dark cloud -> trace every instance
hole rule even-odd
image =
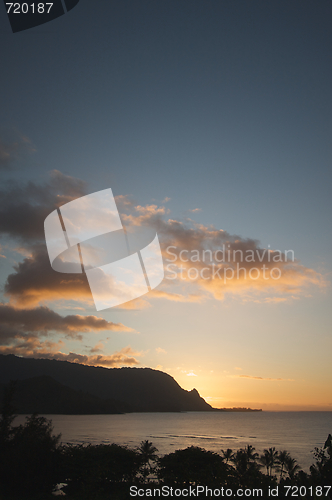
[[[53,270],[51,266],[45,244],[40,244],[31,248],[30,253],[23,261],[14,266],[15,272],[8,276],[4,287],[5,295],[8,297],[11,303],[20,308],[26,308],[55,301],[75,301],[87,304],[94,307],[94,303],[89,285],[87,279],[86,274],[72,274],[60,273]],[[125,309],[140,309],[149,305],[139,298],[119,306]],[[16,249],[22,254],[24,249]],[[63,263],[64,267],[71,265]]]
[[[121,323],[108,322],[104,319],[93,316],[70,315],[62,316],[46,307],[40,307],[33,309],[18,309],[9,304],[0,303],[0,354],[14,354],[26,357],[56,359],[92,365],[111,366],[139,364],[133,354],[140,355],[127,347],[118,352],[111,355],[85,355],[74,353],[65,354],[59,350],[65,346],[63,340],[55,341],[49,337],[53,334],[60,334],[76,340],[82,340],[82,333],[106,331],[135,331]]]
[[[109,322],[102,318],[94,316],[72,315],[62,316],[54,311],[45,306],[32,309],[18,309],[9,304],[0,303],[0,339],[7,343],[9,339],[16,338],[27,339],[31,335],[32,339],[38,336],[46,336],[50,333],[59,333],[64,334],[68,337],[81,338],[81,333],[105,331],[134,331],[121,323]]]
[[[7,183],[7,186],[0,191],[0,232],[19,239],[25,242],[31,242],[44,239],[44,220],[54,209],[70,201],[86,194],[86,185],[82,180],[67,176],[56,170],[51,173],[51,177],[50,181],[43,184],[38,184],[30,182],[23,185],[19,183]]]
[[[15,273],[10,274],[7,278],[5,286],[5,293],[16,306],[21,307],[31,307],[36,305],[54,300],[76,300],[91,303],[93,303],[90,289],[85,274],[71,274],[59,273],[53,270],[51,266],[45,245],[41,244],[32,248],[31,255],[15,266]]]

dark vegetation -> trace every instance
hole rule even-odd
[[[51,421],[35,414],[27,418],[25,425],[13,426],[16,412],[12,403],[16,383],[12,383],[6,388],[2,404],[0,426],[0,500],[47,500],[53,498],[52,492],[58,483],[65,483],[64,491],[68,500],[115,500],[130,499],[129,488],[132,484],[146,491],[166,485],[176,488],[186,488],[190,486],[203,485],[212,488],[230,488],[234,491],[238,488],[262,488],[266,493],[269,487],[288,485],[309,487],[324,486],[332,486],[332,437],[329,435],[322,449],[316,448],[314,454],[315,463],[310,467],[310,473],[305,473],[287,451],[278,451],[274,448],[265,449],[260,456],[251,445],[236,451],[229,449],[216,453],[194,446],[159,457],[156,449],[150,441],[143,441],[136,450],[114,444],[108,445],[59,445],[60,436],[54,436]],[[310,495],[300,497],[306,499],[327,497],[323,495]],[[277,498],[285,498],[282,493]]]

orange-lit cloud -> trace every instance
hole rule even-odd
[[[45,245],[40,245],[32,248],[32,255],[25,258],[22,262],[15,266],[15,273],[9,275],[5,287],[5,293],[10,299],[10,301],[18,307],[33,307],[38,304],[59,300],[74,300],[93,304],[91,292],[85,274],[64,274],[54,271],[51,267]]]
[[[301,264],[290,249],[281,250],[261,247],[256,239],[241,237],[213,227],[171,219],[165,220],[166,208],[150,205],[146,207],[139,206],[133,207],[134,213],[125,216],[125,224],[130,225],[152,225],[156,230],[160,239],[166,272],[166,278],[162,287],[149,294],[149,298],[157,297],[176,301],[200,301],[212,295],[216,300],[223,300],[226,295],[241,295],[245,301],[250,300],[267,303],[277,303],[296,298],[312,286],[323,288],[328,284],[320,273]],[[174,286],[186,284],[192,289],[197,288],[195,293],[180,294],[174,291]],[[171,285],[173,290],[169,291]]]
[[[136,204],[126,196],[117,196],[116,200],[125,226],[153,226],[158,233],[165,265],[165,279],[161,287],[150,292],[147,296],[121,305],[120,309],[141,309],[149,306],[151,299],[161,299],[179,302],[201,302],[210,298],[222,300],[227,296],[239,296],[245,302],[250,301],[273,304],[295,299],[307,292],[309,288],[327,286],[324,277],[316,271],[304,266],[297,258],[289,259],[285,251],[261,247],[257,240],[234,235],[214,227],[166,218],[170,210],[154,204],[144,206]],[[93,305],[91,292],[85,274],[63,274],[52,271],[44,242],[36,243],[39,238],[43,238],[42,229],[44,218],[55,207],[84,194],[86,189],[83,182],[54,171],[51,183],[40,186],[30,184],[21,189],[22,197],[16,197],[12,191],[5,193],[5,201],[0,203],[0,220],[5,221],[8,214],[8,222],[0,222],[0,231],[25,240],[29,245],[18,247],[26,252],[26,258],[15,267],[15,272],[9,275],[5,284],[5,294],[16,307],[26,308],[56,301],[68,300]],[[224,261],[219,260],[224,254]]]
[[[193,294],[183,295],[178,293],[174,293],[168,292],[164,290],[154,289],[149,294],[149,299],[152,298],[159,298],[177,302],[202,302],[203,298],[201,295],[197,294]]]
[[[132,350],[130,346],[122,349],[121,350],[110,355],[84,355],[71,352],[68,354],[55,350],[61,346],[61,341],[58,343],[33,341],[24,344],[13,346],[0,346],[0,354],[14,354],[19,356],[30,357],[37,359],[53,359],[63,361],[67,361],[92,366],[116,367],[125,366],[135,366],[141,363],[135,357],[141,354]]]
[[[169,213],[169,209],[167,209],[163,206],[159,207],[156,205],[150,205],[142,206],[138,205],[134,207],[135,212],[130,214],[122,213],[122,219],[125,225],[141,226],[146,224],[150,226],[153,221],[156,225],[160,218],[165,215]]]

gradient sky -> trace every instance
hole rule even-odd
[[[36,357],[47,357],[108,366],[147,366],[168,372],[186,389],[196,388],[213,406],[248,406],[269,409],[332,409],[331,338],[331,180],[332,1],[285,0],[271,1],[188,0],[134,1],[81,0],[73,10],[51,23],[12,35],[4,6],[0,8],[1,57],[0,174],[0,273],[2,293],[0,308],[0,352]],[[168,243],[182,248],[217,248],[221,242],[258,249],[293,250],[296,260],[290,267],[280,264],[282,278],[269,287],[262,281],[245,280],[227,283],[167,280],[157,290],[125,307],[97,312],[83,278],[70,283],[50,268],[43,237],[43,219],[56,207],[76,197],[110,187],[117,198],[118,208],[128,223],[156,226],[165,256]]]

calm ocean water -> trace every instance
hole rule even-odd
[[[235,450],[248,444],[252,444],[259,453],[265,448],[273,446],[278,450],[287,450],[296,458],[303,469],[307,470],[313,462],[312,452],[315,446],[321,447],[332,430],[332,412],[273,412],[237,413],[188,412],[186,413],[136,413],[120,415],[85,415],[81,416],[67,415],[47,415],[47,418],[52,419],[55,433],[62,433],[62,443],[116,443],[136,447],[142,440],[149,439],[158,449],[160,455],[193,445],[202,447],[208,450],[218,452],[222,449],[231,448]],[[15,420],[16,425],[24,421],[24,417],[20,416]]]

